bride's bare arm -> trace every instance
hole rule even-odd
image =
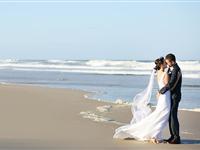
[[[167,85],[170,79],[169,75],[166,73],[165,74],[163,80],[164,85]],[[156,96],[157,98],[158,99],[159,99],[160,93],[158,92]]]
[[[165,72],[164,79],[163,80],[165,81],[163,81],[165,85],[167,85],[170,79],[169,75],[166,73]]]

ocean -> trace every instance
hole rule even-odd
[[[114,102],[119,99],[125,102],[130,103],[132,102],[133,98],[137,93],[141,91],[147,86],[151,71],[154,66],[153,61],[149,60],[145,61],[131,60],[24,60],[4,59],[0,59],[0,82],[3,84],[8,83],[27,84],[61,88],[81,89],[82,90],[92,92],[87,96],[95,100],[104,101]],[[193,109],[200,108],[200,60],[188,60],[186,61],[177,61],[183,73],[182,98],[180,104],[180,108],[189,109]],[[155,95],[158,88],[157,82],[155,81],[151,102],[154,106],[156,103],[156,99]]]

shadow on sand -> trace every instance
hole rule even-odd
[[[181,142],[183,144],[200,144],[200,140],[190,139],[182,139]]]
[[[181,144],[200,144],[200,140],[196,139],[182,139],[181,142]],[[133,138],[126,138],[123,140],[136,140]]]

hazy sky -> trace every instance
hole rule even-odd
[[[185,3],[175,2],[144,2],[140,3],[118,2],[100,2],[92,3],[88,2],[66,3],[52,3],[48,2],[26,3],[1,2],[0,0],[0,59],[12,58],[23,59],[134,59],[138,60],[145,59],[152,59],[170,52],[175,53],[179,59],[196,59],[200,60],[200,2],[189,2]]]

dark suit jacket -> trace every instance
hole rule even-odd
[[[179,80],[178,77],[179,72],[181,74],[181,70],[177,63],[173,65],[173,68],[172,72],[169,68],[168,73],[170,77],[170,79],[168,83],[168,84],[159,91],[160,94],[164,94],[165,92],[169,90],[171,91],[171,95],[172,99],[179,101],[181,100],[181,91],[182,79],[182,75],[180,75]],[[174,88],[175,83],[176,85]]]

